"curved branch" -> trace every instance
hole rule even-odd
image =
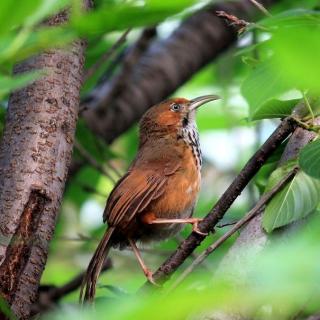
[[[244,0],[236,2],[223,3],[211,5],[188,18],[167,39],[154,42],[127,76],[125,84],[112,100],[106,99],[112,86],[109,82],[102,84],[94,91],[94,95],[86,104],[88,108],[83,114],[84,119],[92,131],[104,138],[106,142],[110,143],[137,121],[148,108],[164,99],[172,93],[202,67],[211,62],[232,45],[237,40],[236,31],[215,15],[217,10],[223,10],[231,14],[247,19],[258,11],[249,1]],[[267,5],[277,1],[275,0],[263,0],[262,4]]]

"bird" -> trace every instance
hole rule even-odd
[[[141,119],[139,129],[139,144],[136,156],[126,172],[115,185],[108,198],[103,215],[103,221],[107,222],[108,226],[87,268],[80,291],[80,302],[86,301],[91,302],[94,298],[96,290],[96,284],[104,262],[111,248],[114,247],[122,249],[130,245],[146,277],[151,283],[156,284],[152,273],[144,262],[136,243],[147,243],[164,240],[173,236],[179,232],[185,224],[192,224],[194,232],[205,234],[198,229],[198,223],[203,219],[192,217],[200,187],[202,158],[196,121],[196,110],[205,103],[219,99],[218,95],[204,95],[191,100],[183,98],[172,98],[159,103],[148,109]]]

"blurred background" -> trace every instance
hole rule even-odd
[[[46,267],[41,281],[42,285],[63,286],[85,269],[106,227],[101,220],[107,198],[115,183],[126,171],[136,153],[138,141],[138,120],[143,112],[154,103],[171,96],[191,99],[206,94],[218,94],[223,99],[206,105],[198,111],[197,119],[204,162],[202,170],[202,185],[195,215],[199,217],[205,216],[246,162],[279,124],[277,117],[263,116],[257,111],[267,99],[278,98],[291,102],[302,98],[300,87],[318,89],[319,56],[320,50],[318,1],[263,1],[269,13],[264,13],[253,2],[244,0],[231,4],[227,1],[97,0],[91,12],[84,13],[78,1],[58,0],[43,1],[29,0],[15,6],[10,0],[0,3],[0,69],[1,125],[3,129],[9,93],[41,76],[41,72],[12,76],[13,64],[40,51],[60,46],[64,47],[79,36],[87,40],[84,81],[81,93],[80,115],[78,124],[72,165]],[[179,74],[179,67],[186,69],[178,80],[167,78],[163,89],[152,85],[152,77],[148,80],[152,89],[148,88],[148,95],[154,94],[154,98],[139,98],[139,74],[151,65],[160,75],[165,59],[160,59],[156,67],[157,58],[170,52],[184,23],[195,18],[200,11],[209,12],[213,16],[215,10],[229,8],[250,24],[243,29],[215,16],[226,34],[221,37],[229,40],[220,46],[208,36],[208,50],[202,56],[193,52],[198,45],[196,33],[189,45],[190,51],[190,65],[179,66],[175,72]],[[97,298],[108,302],[136,292],[144,282],[145,278],[130,249],[111,251],[112,267],[102,274],[99,280]],[[238,220],[253,207],[267,183],[268,179],[276,164],[271,160],[259,173],[237,200],[220,223],[215,233],[208,236],[187,263],[230,228],[230,224]],[[222,258],[237,238],[237,234],[230,238],[194,272],[186,287],[193,292],[205,292]],[[150,268],[155,271],[191,230],[187,225],[178,237],[142,249],[143,257]],[[72,6],[70,21],[63,26],[47,27],[39,23],[67,6]],[[60,307],[65,310],[74,310],[80,292],[76,290],[61,298]],[[217,283],[213,295],[221,294],[216,301],[235,301],[222,283]],[[266,269],[266,277],[258,280],[270,284],[270,292],[277,287],[276,277],[272,266]],[[121,100],[126,89],[132,96],[132,110],[127,97],[126,104]],[[290,260],[296,249],[286,249],[277,254],[281,258],[286,251]],[[111,319],[134,318],[130,313],[119,317],[111,310]],[[260,319],[271,317],[276,320],[274,313],[264,310]],[[100,115],[91,111],[92,106],[105,110]],[[293,311],[291,301],[286,310],[284,318]],[[100,123],[111,114],[105,128]],[[303,241],[309,241],[310,233],[306,232]],[[292,27],[283,32],[283,26],[288,23]],[[139,319],[148,319],[147,315],[139,314]],[[179,313],[171,319],[185,318]],[[319,268],[312,268],[315,274],[319,275]],[[142,108],[136,113],[135,109],[140,103]],[[104,129],[115,128],[115,134]],[[192,64],[193,58],[203,60]],[[310,260],[315,258],[312,251]],[[284,268],[282,275],[288,271]]]

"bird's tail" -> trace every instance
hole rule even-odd
[[[92,301],[94,298],[96,290],[96,286],[97,280],[99,276],[105,259],[111,247],[111,243],[110,240],[114,231],[115,227],[109,227],[106,231],[95,252],[87,268],[86,274],[83,279],[80,291],[80,302],[82,303],[85,301]]]

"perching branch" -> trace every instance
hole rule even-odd
[[[241,171],[204,219],[199,225],[199,229],[204,233],[208,233],[213,230],[216,225],[224,215],[231,205],[262,166],[275,149],[285,140],[296,127],[296,125],[291,118],[285,118],[273,133],[247,163]],[[182,242],[178,248],[162,265],[154,274],[154,280],[161,284],[166,281],[170,276],[187,258],[195,249],[204,240],[205,236],[193,232]],[[147,282],[144,286],[144,288],[150,288],[150,283]]]
[[[298,167],[296,167],[292,170],[284,177],[268,192],[263,195],[254,207],[253,209],[252,209],[228,231],[224,234],[216,241],[197,257],[189,267],[185,269],[181,275],[175,280],[174,284],[170,288],[171,290],[177,287],[195,268],[203,262],[206,258],[236,232],[255,217],[260,214],[267,203],[295,176],[298,170]]]

